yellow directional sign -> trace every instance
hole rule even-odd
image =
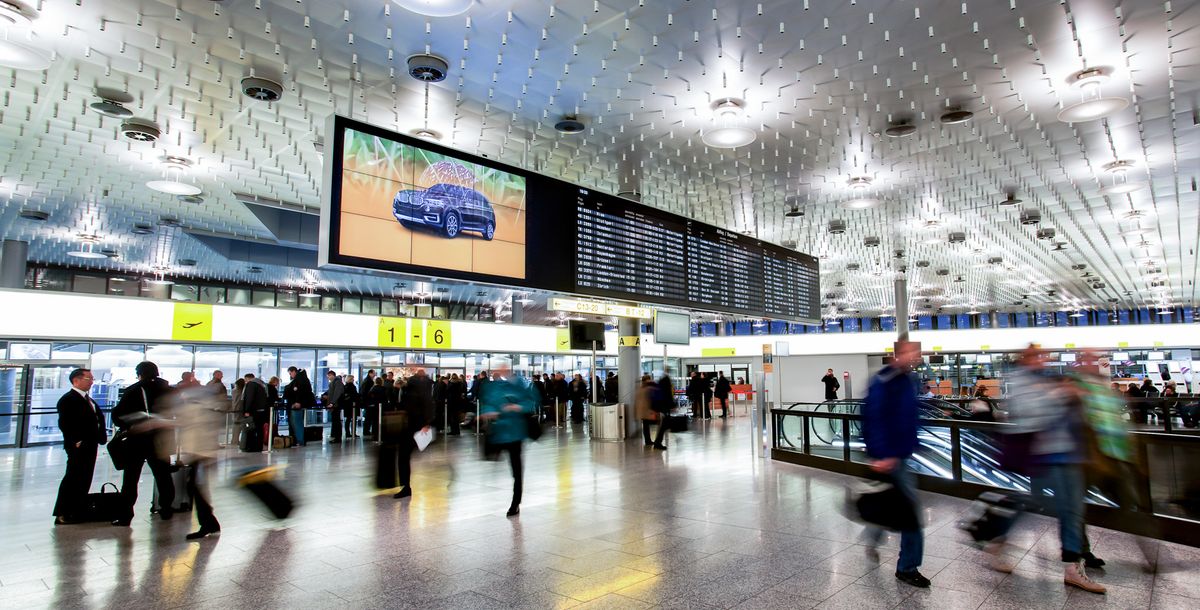
[[[377,343],[378,347],[407,347],[407,319],[398,317],[380,317],[378,328],[378,339]]]
[[[702,357],[731,357],[736,355],[736,348],[728,347],[730,348],[702,348]]]
[[[425,347],[431,349],[451,349],[452,345],[451,324],[449,321],[441,320],[432,320],[427,322],[426,328]]]
[[[618,347],[640,347],[640,336],[620,336],[618,339]]]
[[[188,303],[175,303],[174,308],[171,337],[174,341],[212,341],[213,327],[213,308],[211,304]]]
[[[570,344],[570,332],[569,328],[558,328],[556,335],[556,352],[567,352],[571,351]]]
[[[414,348],[425,348],[425,342],[426,321],[414,319],[410,321],[408,334],[409,338],[409,347]]]

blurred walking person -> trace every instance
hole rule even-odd
[[[187,388],[173,394],[165,399],[164,411],[173,418],[178,434],[181,463],[191,469],[187,481],[187,487],[198,522],[198,529],[186,536],[186,540],[197,540],[220,532],[220,525],[214,514],[208,482],[210,472],[216,464],[219,448],[217,441],[223,426],[220,404],[212,393],[193,388]]]
[[[481,419],[489,421],[487,443],[493,452],[508,452],[514,482],[512,500],[506,515],[511,517],[519,514],[523,491],[523,472],[522,451],[523,443],[529,436],[529,418],[537,415],[540,397],[536,389],[525,377],[514,375],[508,362],[502,361],[493,366],[494,380],[484,387],[480,403]]]
[[[652,447],[651,430],[654,423],[658,421],[659,415],[654,409],[654,395],[657,388],[649,374],[643,374],[635,399],[635,414],[641,422],[643,439],[645,447]]]
[[[658,414],[659,425],[652,448],[662,450],[667,450],[666,436],[672,417],[672,412],[675,402],[673,382],[668,371],[664,371],[663,375],[657,383],[652,394],[651,408]]]
[[[413,376],[409,377],[405,383],[400,403],[401,409],[405,415],[405,424],[402,431],[395,435],[395,458],[398,462],[399,483],[402,489],[393,496],[399,499],[412,496],[411,475],[412,470],[411,465],[412,454],[416,449],[414,434],[429,431],[434,417],[433,382],[424,369],[420,367]]]
[[[1086,424],[1075,387],[1045,367],[1047,353],[1034,344],[1021,353],[1017,369],[1013,372],[1009,401],[1009,417],[1014,426],[1014,433],[1027,448],[1032,497],[1042,503],[1047,513],[1058,517],[1064,583],[1094,593],[1105,593],[1107,588],[1090,579],[1085,570],[1084,496],[1085,490],[1084,464],[1088,456],[1084,438]],[[993,546],[987,550],[993,554],[992,568],[1003,572],[1012,571],[1000,555],[1000,549]],[[1046,488],[1052,492],[1050,498],[1043,495]]]
[[[912,374],[912,367],[921,360],[920,343],[901,340],[896,343],[892,362],[884,366],[872,379],[862,411],[862,429],[871,468],[885,481],[893,485],[908,502],[913,513],[919,516],[920,512],[914,472],[908,468],[907,462],[918,446],[917,432],[919,411],[915,379]],[[930,580],[918,572],[923,560],[923,535],[918,517],[915,529],[901,532],[900,551],[895,574],[897,579],[915,587],[926,588],[930,586]],[[875,550],[885,532],[882,528],[871,526],[867,531],[867,541],[871,548],[869,553],[878,556]]]

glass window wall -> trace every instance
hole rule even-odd
[[[161,378],[173,385],[178,384],[182,379],[183,374],[193,370],[193,346],[187,345],[151,345],[146,348],[146,359],[157,364]]]
[[[205,385],[212,380],[214,373],[219,370],[223,375],[222,383],[226,386],[227,397],[238,372],[238,357],[237,348],[225,346],[196,346],[195,351],[195,371],[198,381]]]
[[[92,396],[103,409],[115,406],[125,388],[136,381],[135,366],[146,359],[144,346],[140,344],[95,344],[92,349],[91,365],[94,381]]]

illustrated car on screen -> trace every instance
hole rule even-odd
[[[423,190],[415,189],[401,190],[396,194],[393,204],[393,214],[404,227],[411,228],[422,226],[439,230],[448,238],[454,238],[464,231],[479,232],[487,241],[494,238],[496,225],[494,209],[488,199],[475,189],[452,184],[440,183]]]

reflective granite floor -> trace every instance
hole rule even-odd
[[[194,544],[183,540],[193,527],[184,516],[164,523],[145,514],[151,497],[149,471],[144,472],[137,516],[131,529],[98,524],[52,527],[50,511],[62,469],[63,453],[54,447],[0,452],[0,608],[111,608],[647,608],[1064,608],[1069,607],[1200,608],[1200,549],[1156,544],[1157,575],[1142,573],[1137,548],[1127,535],[1092,529],[1095,551],[1111,563],[1093,576],[1110,588],[1106,597],[1065,589],[1060,579],[1055,530],[1048,519],[1027,518],[1012,538],[1020,559],[1016,574],[1006,576],[986,570],[981,554],[954,525],[969,503],[931,494],[923,495],[928,527],[924,573],[934,581],[931,590],[915,590],[894,580],[895,537],[879,563],[867,559],[858,543],[862,527],[842,517],[847,477],[752,458],[747,420],[718,421],[673,437],[667,453],[644,450],[639,439],[628,444],[590,443],[579,430],[550,431],[527,450],[526,500],[519,518],[505,519],[511,484],[507,464],[481,461],[473,436],[438,441],[415,460],[414,499],[399,501],[371,490],[372,449],[361,444],[310,446],[248,457],[231,454],[214,475],[214,498],[223,534]],[[286,465],[286,483],[302,504],[290,520],[269,520],[253,498],[230,484],[237,470],[266,461]],[[95,482],[119,479],[102,454]]]

